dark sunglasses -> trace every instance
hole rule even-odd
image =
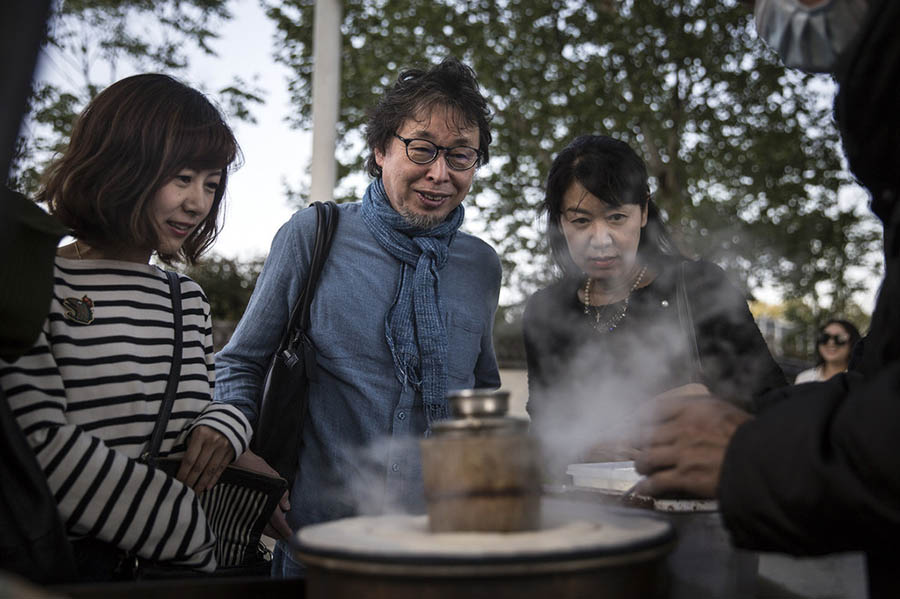
[[[825,333],[821,333],[817,338],[817,345],[823,345],[827,344],[829,340],[833,341],[835,345],[840,346],[846,345],[849,341],[849,337],[845,335],[832,335]]]

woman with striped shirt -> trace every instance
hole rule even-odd
[[[174,334],[172,301],[165,271],[148,263],[154,252],[165,263],[182,260],[192,264],[215,239],[228,170],[239,154],[238,144],[220,112],[201,93],[165,75],[147,74],[122,79],[99,94],[78,118],[68,148],[47,171],[39,197],[71,232],[75,242],[59,248],[55,266],[54,294],[46,322],[34,348],[12,364],[0,361],[0,384],[46,476],[70,536],[75,539],[81,577],[94,580],[112,577],[109,560],[100,560],[95,548],[122,550],[147,558],[207,571],[215,570],[215,541],[196,496],[213,485],[225,466],[246,450],[251,428],[239,409],[211,402],[214,370],[209,303],[200,286],[185,276],[180,277],[183,319],[183,363],[173,407],[159,454],[183,458],[175,478],[140,461],[158,417],[172,360]]]

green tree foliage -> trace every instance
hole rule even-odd
[[[213,255],[186,269],[185,273],[199,284],[204,290],[209,300],[213,322],[218,323],[228,322],[235,323],[240,319],[248,303],[263,265],[263,259],[242,262],[232,259]]]
[[[47,28],[47,39],[42,50],[43,76],[36,79],[24,133],[18,141],[9,183],[13,187],[30,194],[37,190],[40,173],[47,161],[67,143],[75,117],[96,94],[119,78],[118,70],[167,72],[177,76],[188,67],[190,53],[198,51],[211,55],[215,54],[211,46],[222,23],[231,18],[227,0],[56,0]],[[261,93],[238,77],[214,94],[226,111],[237,118],[252,121],[251,105],[263,102]]]
[[[868,261],[879,237],[862,211],[837,206],[837,191],[851,180],[842,166],[837,135],[831,121],[830,81],[785,70],[756,38],[748,9],[732,0],[347,0],[343,2],[341,100],[338,134],[349,158],[340,173],[362,168],[358,134],[365,124],[365,111],[405,67],[457,56],[475,69],[496,110],[491,162],[477,177],[473,201],[505,263],[508,286],[525,294],[547,274],[544,240],[535,216],[546,174],[555,153],[578,133],[605,133],[625,140],[640,150],[654,179],[655,197],[685,251],[724,264],[750,289],[769,283],[789,297],[821,301],[824,292],[839,309],[859,286],[849,274],[851,264],[874,268]],[[297,109],[295,125],[310,125],[314,0],[285,0],[268,4],[268,14],[276,22],[281,39],[279,59],[294,70],[290,91]]]

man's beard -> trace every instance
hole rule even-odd
[[[404,206],[397,212],[403,217],[407,224],[413,227],[427,230],[435,227],[442,223],[446,218],[439,215],[423,214],[413,212]]]

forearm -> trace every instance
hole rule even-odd
[[[78,536],[84,535],[102,540],[146,558],[172,562],[201,569],[215,569],[214,540],[196,496],[191,489],[160,471],[107,447],[102,441],[85,433],[76,426],[47,423],[30,429],[28,439],[45,474],[50,488],[56,498],[61,516],[71,534]]]
[[[239,456],[247,449],[252,433],[250,422],[238,406],[225,403],[219,403],[211,402],[195,420],[189,426],[188,433],[198,426],[206,426],[225,436],[234,451],[234,456]]]
[[[703,380],[714,394],[745,409],[758,410],[757,399],[772,390],[788,384],[782,371],[773,358],[742,294],[730,284],[720,269],[712,267],[697,284],[699,290],[691,293],[691,302],[697,306],[694,310],[699,348],[704,372]],[[711,297],[717,299],[712,305],[708,304]]]
[[[900,449],[900,402],[896,401],[900,384],[900,368],[895,364],[874,380],[864,383],[856,377],[838,376],[825,383],[803,385],[792,388],[792,394],[737,431],[727,451],[718,492],[723,516],[736,544],[748,548],[785,551],[796,554],[810,554],[859,549],[875,550],[891,548],[900,530],[900,465],[896,458]]]
[[[181,483],[115,449],[116,442],[133,447],[149,435],[146,421],[120,418],[122,405],[111,401],[109,405],[82,405],[78,408],[81,421],[93,426],[94,434],[70,421],[68,396],[46,335],[42,333],[34,349],[13,364],[0,364],[0,378],[10,406],[46,477],[68,531],[73,535],[94,537],[145,557],[175,562],[199,568],[215,568],[213,539],[195,494]]]

